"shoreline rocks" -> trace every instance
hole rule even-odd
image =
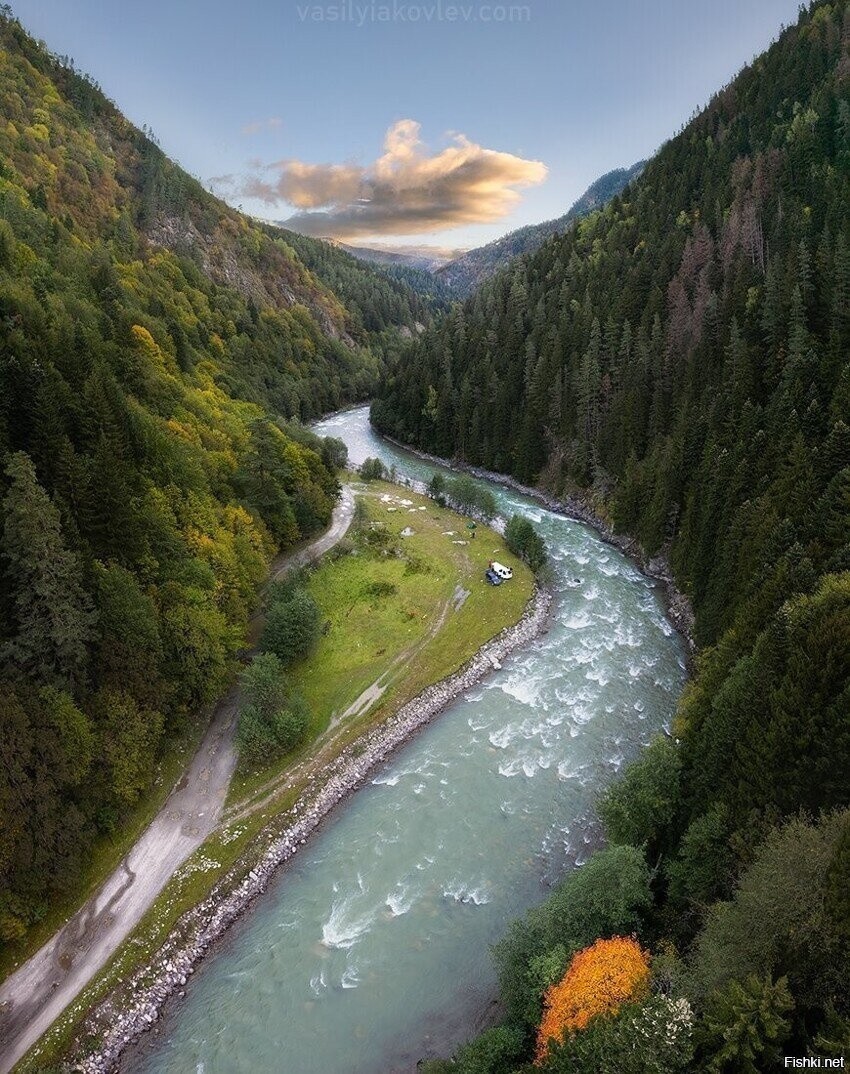
[[[138,969],[91,1012],[84,1025],[83,1039],[101,1041],[95,1051],[78,1043],[78,1056],[70,1068],[83,1074],[103,1074],[115,1070],[125,1049],[156,1023],[167,1000],[184,995],[183,990],[194,969],[215,943],[265,889],[281,867],[291,858],[339,803],[364,784],[371,772],[447,706],[501,665],[506,657],[541,634],[546,626],[552,602],[551,592],[537,587],[520,620],[491,639],[458,671],[421,692],[383,722],[344,748],[331,765],[312,777],[296,803],[276,820],[282,827],[276,831],[270,845],[255,859],[250,851],[218,882],[208,898],[182,916],[151,962]],[[263,833],[275,828],[274,821]]]

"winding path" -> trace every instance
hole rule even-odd
[[[239,687],[233,686],[216,706],[209,726],[189,766],[150,825],[114,871],[68,922],[35,954],[0,985],[0,1074],[7,1074],[106,963],[139,922],[175,872],[218,825],[236,763],[234,743],[235,718],[239,705]],[[270,580],[323,554],[344,537],[353,517],[354,493],[345,485],[328,530],[304,547],[275,561]],[[251,624],[251,637],[255,641],[261,622],[258,615]]]

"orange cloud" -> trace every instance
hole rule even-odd
[[[458,134],[453,136],[452,144],[439,151],[429,152],[420,139],[420,124],[405,118],[390,127],[385,137],[383,154],[369,166],[350,164],[309,164],[295,160],[283,160],[267,167],[274,177],[255,176],[243,183],[240,193],[272,205],[289,204],[300,210],[282,223],[302,233],[346,239],[366,235],[389,235],[423,233],[474,223],[494,222],[507,215],[520,199],[520,189],[543,181],[548,173],[544,163],[485,148]]]

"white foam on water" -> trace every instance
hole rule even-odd
[[[356,989],[360,981],[356,964],[346,968],[342,975],[340,982],[340,987],[344,990]]]
[[[581,593],[586,601],[592,601],[598,598],[600,592],[598,587],[595,583],[591,583],[589,587]]]
[[[584,725],[591,721],[596,714],[595,709],[589,704],[584,704],[578,703],[573,706],[570,714],[573,725],[579,727]]]
[[[464,905],[482,906],[490,901],[490,894],[482,887],[475,888],[463,882],[454,881],[442,889],[442,897]]]
[[[397,917],[407,913],[411,908],[415,900],[414,894],[400,882],[395,891],[389,893],[386,898],[385,904],[393,917]]]
[[[371,910],[356,916],[351,916],[351,903],[343,899],[334,903],[329,917],[322,927],[322,943],[328,948],[348,949],[370,930],[375,918],[375,911]]]
[[[374,786],[386,786],[395,787],[399,782],[405,773],[401,772],[397,772],[387,775],[374,777],[371,782]]]
[[[618,624],[614,632],[614,638],[619,646],[636,649],[641,648],[643,642],[640,636],[636,635],[632,627]]]
[[[586,770],[587,766],[584,764],[578,764],[573,760],[569,759],[563,761],[558,764],[557,769],[559,779],[566,781],[575,780],[583,787],[586,783],[586,779],[581,778],[581,774]]]
[[[323,994],[327,989],[328,985],[325,976],[325,969],[323,968],[319,974],[312,977],[310,981],[310,989],[317,997]]]
[[[527,677],[513,676],[506,681],[499,683],[502,692],[513,698],[521,704],[533,706],[537,703],[537,696],[536,685],[532,679]]]
[[[488,739],[492,746],[499,749],[507,749],[514,740],[516,736],[514,725],[508,725],[490,733]]]

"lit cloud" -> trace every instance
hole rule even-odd
[[[544,163],[481,147],[461,134],[453,134],[450,146],[430,153],[420,139],[420,124],[407,118],[390,127],[385,137],[383,154],[368,167],[354,164],[310,164],[295,160],[281,160],[241,183],[239,194],[274,207],[289,205],[299,210],[285,221],[286,226],[306,234],[346,239],[368,235],[397,235],[423,233],[470,224],[495,222],[508,214],[520,199],[519,189],[542,182],[548,172]]]
[[[243,135],[250,136],[268,130],[273,130],[281,128],[283,120],[279,117],[270,117],[265,119],[250,122],[244,125],[240,130]]]

